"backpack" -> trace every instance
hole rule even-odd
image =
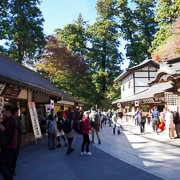
[[[83,134],[82,125],[82,120],[78,120],[74,121],[73,127],[75,131],[79,134]]]
[[[62,117],[58,117],[57,122],[57,127],[59,130],[63,130],[64,126],[64,119],[63,121]]]
[[[68,119],[64,121],[63,130],[66,134],[67,133],[71,132],[72,128],[71,122],[73,121],[70,119]]]

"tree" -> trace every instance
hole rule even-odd
[[[159,30],[156,34],[154,39],[152,43],[153,46],[152,47],[151,52],[157,48],[157,47],[162,45],[166,43],[166,41],[172,34],[172,27],[173,23],[180,15],[180,1],[178,0],[175,1],[171,0],[159,0],[158,6],[156,10],[156,17],[155,19],[158,24],[159,28]]]
[[[118,31],[118,25],[117,20],[116,18],[118,13],[117,8],[117,1],[111,0],[98,0],[96,5],[97,13],[98,15],[97,20],[93,25],[89,27],[89,34],[91,34],[91,38],[88,40],[90,40],[91,48],[87,55],[89,60],[90,60],[90,63],[89,63],[92,74],[93,83],[95,84],[97,92],[99,93],[99,101],[105,101],[105,100],[110,89],[108,88],[112,87],[113,81],[115,77],[117,77],[121,71],[120,66],[121,61],[122,63],[122,55],[120,51],[119,53],[120,40],[119,42],[120,35]]]
[[[58,88],[62,89],[67,93],[79,98],[85,100],[90,103],[91,101],[90,97],[92,92],[93,94],[95,88],[93,86],[90,82],[91,82],[90,76],[88,76],[88,67],[86,63],[81,61],[81,59],[79,55],[72,55],[72,51],[68,48],[66,46],[62,46],[60,41],[57,37],[51,36],[47,36],[46,39],[46,44],[43,56],[42,56],[37,65],[38,72],[50,79]]]
[[[79,14],[77,19],[74,23],[66,25],[63,29],[57,29],[56,28],[55,33],[58,38],[60,38],[62,44],[66,46],[70,49],[72,50],[73,54],[77,54],[83,58],[81,59],[85,59],[85,58],[87,51],[87,34],[86,36],[87,21],[84,21],[84,20],[81,14]]]
[[[38,7],[41,1],[37,0],[9,0],[7,6],[8,8],[7,13],[8,11],[8,16],[4,15],[5,18],[3,19],[4,24],[1,25],[6,26],[4,34],[6,34],[6,46],[7,46],[6,50],[6,54],[7,54],[20,63],[21,63],[25,60],[31,60],[37,58],[42,52],[42,50],[44,46],[45,40],[44,42],[43,26],[42,28],[44,19],[42,18],[42,14]],[[0,4],[2,9],[3,4],[4,3]],[[7,24],[8,22],[8,26],[4,25],[5,24]]]
[[[176,20],[173,24],[173,30],[171,36],[169,36],[169,37],[165,42],[165,43],[160,46],[157,47],[156,50],[153,51],[152,56],[155,61],[158,61],[164,59],[168,60],[168,59],[178,56],[180,56],[180,18]]]
[[[131,1],[134,3],[135,8],[129,8],[129,5],[127,0],[119,0],[119,11],[121,12],[119,16],[121,24],[121,32],[123,33],[123,37],[127,42],[126,47],[125,45],[126,53],[126,58],[130,60],[130,63],[129,67],[131,67],[136,65],[140,63],[145,59],[151,55],[148,51],[148,50],[151,46],[151,41],[152,41],[157,30],[157,24],[154,20],[155,16],[154,11],[156,4],[153,0],[145,0],[147,1],[139,0],[135,0]]]

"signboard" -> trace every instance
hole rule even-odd
[[[135,102],[135,107],[139,106],[139,101],[135,101],[134,104]]]
[[[0,115],[2,110],[3,109],[4,103],[4,97],[0,97]]]
[[[42,138],[42,136],[39,124],[37,110],[36,112],[36,107],[34,102],[28,102],[29,109],[31,120],[34,133],[35,139],[40,138]]]
[[[15,86],[9,85],[5,88],[5,89],[3,93],[3,95],[7,96],[18,97],[21,91],[21,89]]]
[[[5,85],[4,84],[0,84],[0,95],[1,95],[5,87]]]

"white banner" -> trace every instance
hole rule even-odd
[[[51,109],[54,109],[54,101],[52,100],[50,100]]]
[[[0,114],[1,116],[1,112],[4,106],[4,97],[0,97]]]
[[[48,112],[49,113],[51,109],[51,105],[50,104],[46,104],[45,106],[46,108],[46,112]]]
[[[33,102],[28,102],[30,115],[33,128],[35,138],[42,138],[41,130],[39,125],[38,116],[36,109],[35,103]]]
[[[139,101],[134,101],[136,107],[139,106]]]

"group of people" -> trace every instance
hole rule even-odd
[[[99,145],[100,143],[101,145],[101,141],[99,133],[101,125],[101,122],[100,117],[98,112],[96,112],[94,106],[92,109],[91,107],[91,112],[89,111],[85,111],[82,115],[82,111],[81,114],[78,108],[77,108],[75,112],[67,111],[68,112],[63,111],[59,111],[55,114],[53,109],[51,109],[50,114],[45,118],[46,122],[46,127],[48,135],[48,142],[49,150],[53,150],[57,147],[61,147],[61,144],[60,139],[62,138],[64,142],[65,146],[67,146],[67,153],[68,155],[75,150],[72,148],[72,145],[73,139],[76,133],[79,133],[78,129],[79,127],[77,126],[81,126],[82,131],[81,133],[83,137],[83,140],[81,148],[81,155],[92,155],[92,154],[89,150],[89,146],[90,142],[94,143],[94,137],[95,133],[96,133]],[[92,132],[92,140],[90,141],[89,134],[91,130]]]
[[[15,169],[16,171],[16,162],[18,157],[20,145],[22,140],[21,136],[22,134],[22,126],[21,122],[18,117],[19,108],[17,107],[13,107],[12,105],[8,104],[6,104],[1,111],[2,117],[0,121],[0,172],[4,179],[11,180],[16,174]]]
[[[154,133],[158,134],[158,130],[162,131],[166,130],[166,132],[167,136],[171,139],[174,138],[174,129],[176,132],[176,138],[179,138],[180,136],[180,119],[178,111],[176,109],[172,110],[171,111],[168,107],[166,108],[161,112],[158,111],[158,107],[156,105],[151,111],[151,120],[153,131]],[[142,134],[145,130],[146,116],[144,116],[142,109],[139,108],[141,107],[138,107],[135,113],[135,124],[140,126],[140,131]]]

